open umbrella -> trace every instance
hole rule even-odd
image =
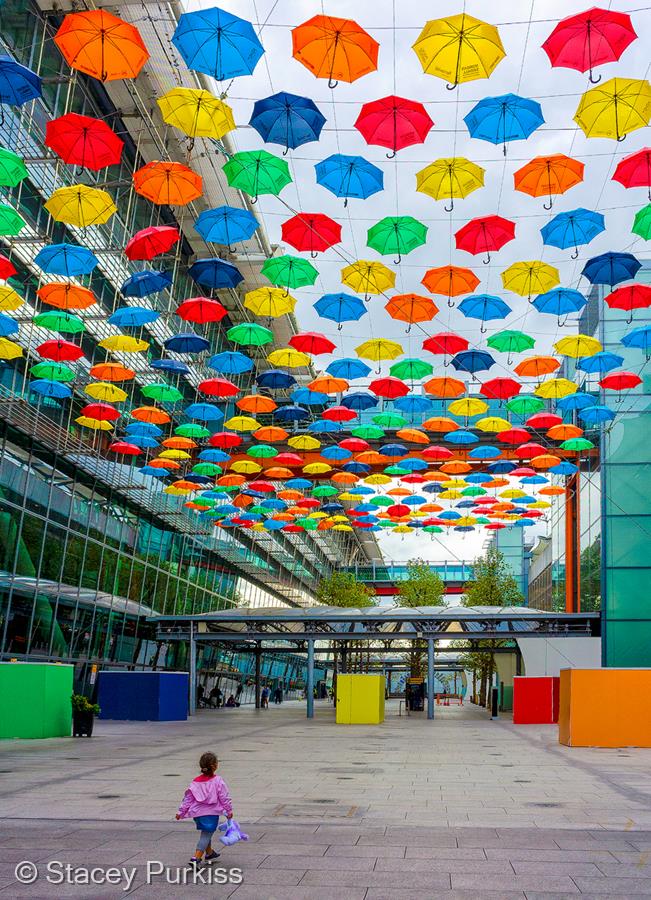
[[[390,368],[390,375],[396,378],[408,381],[420,380],[433,374],[433,367],[430,363],[418,358],[405,358],[393,364]]]
[[[319,274],[315,267],[307,260],[302,258],[285,254],[281,256],[266,259],[261,268],[261,272],[274,286],[282,286],[288,290],[314,284]]]
[[[335,343],[320,333],[312,332],[303,332],[292,336],[289,341],[289,345],[302,352],[317,355],[327,353],[332,353],[336,347]],[[333,375],[333,377],[347,377],[345,376],[339,376]]]
[[[29,68],[17,62],[13,57],[6,55],[0,55],[0,103],[15,106],[20,106],[32,100],[41,96],[42,90],[41,78]]]
[[[55,119],[48,121],[46,125],[45,144],[51,149],[65,162],[96,171],[110,165],[119,164],[124,143],[103,120],[75,113],[68,113]]]
[[[42,285],[37,291],[37,295],[42,302],[61,309],[86,309],[96,303],[96,298],[90,290],[68,282],[53,282]]]
[[[294,149],[307,143],[318,141],[326,119],[311,99],[286,92],[279,92],[269,97],[255,102],[249,123],[260,135],[264,142],[278,144],[284,147],[283,155],[286,155],[289,149]]]
[[[628,348],[635,348],[643,350],[645,353],[647,361],[651,358],[651,325],[645,325],[633,329],[622,337],[621,343]]]
[[[190,168],[178,162],[166,161],[152,161],[133,173],[134,188],[136,192],[157,205],[181,206],[189,203],[201,196],[203,190],[201,177]]]
[[[647,80],[613,78],[589,90],[583,95],[573,119],[588,137],[610,138],[622,142],[628,133],[647,126],[651,118],[651,86]]]
[[[188,354],[204,352],[210,348],[210,343],[207,339],[195,334],[192,332],[187,332],[174,335],[163,342],[163,346],[169,351],[184,354]]]
[[[588,71],[590,82],[597,83],[601,77],[593,78],[593,68],[604,63],[617,61],[624,51],[637,36],[628,14],[607,9],[592,8],[583,12],[562,19],[555,27],[542,46],[550,60],[552,66],[568,68],[583,72]]]
[[[603,349],[601,343],[595,338],[588,335],[578,334],[562,338],[554,344],[554,349],[561,355],[567,356],[576,359],[592,356]]]
[[[352,20],[322,15],[316,15],[304,23],[292,29],[292,55],[318,78],[328,78],[328,87],[334,88],[339,81],[351,83],[364,75],[376,70],[379,45],[365,30]]]
[[[446,86],[449,90],[456,88],[458,84],[489,77],[497,65],[506,56],[497,28],[464,12],[459,14],[427,22],[413,46],[425,73],[441,78],[449,82]]]
[[[621,282],[633,279],[641,267],[639,260],[630,253],[616,252],[608,252],[590,259],[585,265],[581,274],[592,284],[601,284],[613,287]]]
[[[367,233],[367,245],[382,255],[397,254],[394,264],[399,264],[403,256],[426,243],[428,227],[410,216],[389,216],[384,218],[370,228]]]
[[[510,365],[512,361],[512,355],[534,347],[535,343],[535,339],[529,335],[517,330],[507,330],[496,333],[487,339],[487,346],[498,351],[508,353],[507,365]]]
[[[8,205],[0,203],[0,235],[10,237],[17,236],[21,230],[25,227],[26,222],[18,212]]]
[[[16,187],[23,179],[27,177],[28,173],[24,163],[18,155],[7,149],[0,148],[0,186],[11,187]]]
[[[296,303],[296,299],[280,288],[268,287],[262,287],[246,293],[244,303],[244,307],[252,312],[257,316],[264,316],[270,318],[278,317],[293,312]]]
[[[323,295],[313,306],[320,317],[336,322],[340,331],[343,322],[356,321],[367,313],[367,308],[361,299],[353,295],[341,293]]]
[[[459,305],[459,311],[468,318],[478,319],[482,322],[481,331],[483,334],[486,330],[484,324],[486,321],[504,318],[510,314],[512,310],[508,305],[498,297],[486,294],[479,294],[466,297]]]
[[[220,82],[244,75],[250,75],[265,51],[251,23],[223,9],[213,7],[184,13],[180,17],[171,40],[190,69],[211,76]]]
[[[248,194],[252,198],[252,202],[256,202],[259,195],[269,194],[277,197],[284,187],[292,181],[287,162],[264,150],[242,151],[233,154],[223,167],[229,185]]]
[[[508,141],[525,140],[545,122],[539,102],[511,94],[494,97],[488,97],[481,99],[463,119],[471,137],[502,145],[504,155],[506,155]]]
[[[168,272],[151,269],[134,273],[121,285],[120,291],[124,297],[134,297],[143,298],[152,294],[161,292],[169,287],[172,283],[172,276]]]
[[[168,252],[180,238],[178,229],[171,226],[160,225],[158,226],[150,226],[139,231],[130,239],[125,248],[125,254],[129,260],[150,260],[154,257]]]
[[[627,324],[631,324],[633,309],[649,308],[651,305],[651,287],[640,283],[621,287],[605,297],[605,301],[609,308],[625,310],[630,313]]]
[[[234,343],[244,346],[253,346],[257,347],[265,345],[272,342],[274,338],[273,332],[269,329],[256,323],[241,322],[228,330],[226,335],[228,339]]]
[[[515,237],[515,224],[500,216],[494,215],[472,219],[455,233],[455,243],[457,248],[475,255],[485,253],[486,257],[483,261],[486,265],[491,261],[490,252],[498,250]]]
[[[243,279],[243,275],[236,266],[226,260],[219,258],[198,259],[188,270],[188,274],[198,285],[214,290],[219,290],[236,287]]]
[[[445,199],[451,199],[450,205],[445,207],[445,211],[451,212],[454,207],[454,198],[464,198],[469,194],[483,186],[485,172],[483,168],[463,157],[454,157],[435,160],[416,174],[417,191],[426,194],[436,200]]]
[[[431,321],[440,310],[431,299],[414,294],[402,294],[393,296],[384,306],[391,318],[408,323],[407,333],[409,333],[412,323]]]
[[[240,241],[245,241],[251,238],[260,225],[259,221],[250,211],[236,207],[222,206],[215,209],[206,210],[199,215],[194,224],[195,229],[205,241],[230,246]]]
[[[645,148],[627,156],[619,162],[612,177],[613,180],[618,182],[627,188],[647,186],[648,197],[651,201],[651,148]]]
[[[98,188],[93,188],[83,184],[79,184],[56,189],[44,205],[54,220],[65,224],[83,228],[106,223],[117,210],[112,198],[106,191]]]
[[[441,332],[425,339],[422,345],[423,349],[431,353],[446,357],[468,349],[469,343],[467,339],[458,335],[448,332]],[[447,367],[447,360],[444,360],[444,366]]]
[[[136,27],[103,9],[91,9],[67,14],[54,37],[55,43],[71,67],[104,82],[112,80],[136,77],[150,56]]]
[[[395,286],[396,274],[382,263],[376,261],[358,260],[343,268],[341,272],[341,282],[357,293],[364,294],[367,298],[371,295],[378,295]]]
[[[22,306],[24,302],[23,298],[11,287],[8,285],[0,286],[0,311],[10,312],[16,310]]]
[[[176,87],[169,90],[156,101],[160,109],[163,121],[177,128],[184,134],[193,139],[197,137],[205,137],[218,140],[236,128],[231,108],[222,100],[216,97],[206,90]]]
[[[496,363],[491,355],[485,351],[475,350],[466,350],[458,353],[454,356],[451,362],[453,367],[459,371],[465,371],[474,375],[476,372],[490,369]]]
[[[200,324],[204,324],[210,322],[219,322],[228,314],[226,308],[218,301],[203,297],[193,297],[182,302],[176,310],[176,314],[182,319]]]
[[[587,302],[585,296],[578,291],[573,289],[563,288],[555,288],[540,295],[533,300],[533,305],[538,312],[556,315],[559,319],[560,326],[560,316],[566,316],[572,313],[581,311]]]
[[[582,182],[584,175],[584,163],[562,154],[556,154],[548,156],[540,156],[535,158],[514,173],[514,189],[534,197],[549,196],[549,203],[543,203],[543,208],[551,210],[553,203],[553,196],[563,194],[572,187]]]
[[[424,142],[434,124],[422,103],[393,95],[363,105],[354,124],[368,144],[385,147],[391,151],[387,158],[393,158],[397,151],[408,146]]]
[[[558,269],[548,264],[538,260],[514,263],[501,274],[502,283],[505,289],[509,290],[521,296],[531,297],[535,293],[543,293],[553,288],[560,283],[560,277]]]
[[[341,225],[323,213],[299,213],[282,223],[281,227],[282,239],[299,251],[309,251],[312,258],[316,257],[318,251],[323,251],[341,241]]]
[[[481,281],[470,269],[449,265],[437,268],[429,269],[420,282],[432,293],[448,297],[448,305],[451,309],[455,305],[451,298],[474,291]]]
[[[559,213],[541,229],[544,244],[563,249],[574,247],[572,258],[578,258],[578,247],[588,243],[605,229],[605,220],[603,214],[582,208],[578,208],[571,211]]]
[[[6,280],[16,275],[17,274],[17,270],[13,263],[5,256],[0,253],[0,280]]]
[[[78,316],[72,313],[66,311],[48,310],[33,317],[33,322],[36,326],[41,327],[64,334],[76,334],[83,333],[86,327],[82,319]]]
[[[367,340],[355,348],[355,351],[360,358],[367,359],[380,363],[384,360],[394,360],[404,352],[403,347],[397,342],[382,338]]]
[[[345,198],[344,207],[348,205],[348,198],[364,199],[384,189],[383,174],[381,169],[359,156],[348,156],[340,154],[334,154],[315,165],[317,183],[323,186],[336,196]]]
[[[137,328],[149,323],[156,321],[160,316],[160,312],[151,308],[134,306],[128,306],[115,310],[108,318],[108,322],[113,325],[120,328]]]

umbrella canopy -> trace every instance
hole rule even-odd
[[[364,342],[355,348],[355,351],[360,358],[367,359],[378,362],[385,360],[391,360],[396,358],[404,352],[403,348],[399,343],[386,339],[381,338],[379,339],[372,339]]]
[[[613,353],[605,351],[602,351],[581,359],[577,363],[577,369],[592,374],[596,373],[601,376],[622,365],[624,361],[623,357]]]
[[[125,248],[125,254],[129,260],[150,260],[154,257],[168,252],[180,238],[178,229],[171,226],[150,226],[139,231],[130,239]]]
[[[648,360],[651,355],[651,325],[645,325],[633,329],[622,337],[621,342],[625,347],[640,349],[644,351]]]
[[[7,337],[14,334],[17,334],[19,330],[19,326],[17,321],[11,317],[0,312],[0,337]]]
[[[17,269],[9,259],[1,254],[0,255],[0,279],[5,280],[12,277],[17,274]]]
[[[534,347],[535,343],[535,339],[529,335],[517,330],[506,330],[496,333],[487,339],[487,346],[498,351],[508,353],[508,364],[510,364],[512,355]]]
[[[451,362],[453,367],[459,371],[465,371],[474,374],[479,371],[488,370],[496,363],[491,355],[485,351],[475,350],[466,350],[459,353],[454,356]]]
[[[20,64],[12,57],[5,55],[0,55],[0,102],[15,106],[20,106],[40,96],[42,92],[41,78],[29,68]]]
[[[222,206],[216,209],[206,210],[199,215],[194,224],[195,229],[205,241],[230,246],[238,242],[249,240],[260,226],[258,219],[249,210],[227,206]]]
[[[261,272],[274,286],[282,286],[289,290],[305,286],[313,285],[318,277],[318,271],[309,261],[302,258],[285,254],[281,256],[266,259],[261,268]]]
[[[367,308],[362,300],[355,296],[343,293],[323,295],[314,305],[314,308],[320,317],[336,322],[341,327],[342,322],[356,321],[367,313]]]
[[[254,368],[254,363],[252,359],[239,351],[224,351],[209,358],[206,364],[211,368],[220,373],[225,374],[237,375],[250,371]]]
[[[367,233],[367,245],[382,255],[397,254],[396,264],[400,263],[402,256],[409,253],[426,242],[428,227],[410,216],[390,216],[383,219],[371,227]]]
[[[231,108],[222,100],[216,97],[206,90],[176,87],[169,90],[156,101],[160,109],[163,121],[177,128],[184,134],[192,138],[203,137],[219,140],[236,128]]]
[[[243,322],[232,327],[228,330],[226,335],[228,339],[234,343],[245,346],[261,346],[270,343],[274,340],[273,332],[269,329],[256,323]]]
[[[329,87],[334,88],[339,81],[351,83],[363,76],[377,69],[377,63],[379,44],[362,28],[352,20],[322,15],[316,15],[304,23],[292,29],[292,55],[318,78],[327,78]]]
[[[590,336],[580,334],[569,336],[561,339],[554,344],[554,348],[559,354],[573,358],[589,357],[602,350],[602,345],[598,340]]]
[[[431,321],[439,311],[438,307],[434,303],[431,299],[414,294],[403,294],[392,297],[385,305],[385,308],[392,318],[411,324],[419,322]],[[410,328],[406,329],[409,333]]]
[[[11,207],[5,204],[0,204],[0,235],[4,236],[13,237],[19,234],[26,224],[22,216]]]
[[[628,325],[632,320],[632,314],[634,309],[648,308],[651,306],[651,287],[643,284],[635,284],[621,287],[605,297],[605,302],[610,308],[625,310],[631,314],[627,320]]]
[[[413,46],[424,72],[446,80],[448,89],[454,89],[458,84],[489,77],[505,55],[504,49],[497,28],[465,13],[459,14],[427,22]]]
[[[76,113],[68,113],[55,119],[48,121],[46,125],[45,144],[51,149],[65,162],[97,171],[109,165],[119,164],[124,143],[109,127],[105,121]]]
[[[156,321],[160,316],[160,312],[156,310],[146,307],[132,306],[127,306],[116,310],[107,318],[109,323],[121,328],[137,327],[141,327],[146,324]]]
[[[196,297],[185,300],[176,310],[176,314],[185,321],[190,321],[199,324],[204,324],[210,322],[219,322],[228,314],[226,309],[219,301],[210,299],[205,297]]]
[[[416,175],[417,191],[426,194],[436,200],[445,199],[451,199],[450,205],[445,207],[445,211],[451,211],[454,207],[453,198],[463,198],[484,185],[485,169],[463,157],[440,158],[419,171]]]
[[[548,156],[540,156],[535,158],[514,173],[514,186],[516,190],[533,197],[548,196],[550,201],[542,205],[546,209],[551,209],[554,196],[563,194],[568,190],[583,181],[585,167],[583,163],[563,154],[555,154]]]
[[[457,249],[464,250],[474,255],[485,253],[487,257],[482,261],[487,265],[490,261],[490,252],[498,250],[507,243],[515,238],[515,224],[501,216],[493,215],[493,216],[474,218],[455,233],[455,241]]]
[[[394,364],[390,368],[390,375],[396,378],[411,381],[423,379],[433,373],[433,365],[419,358],[406,358]]]
[[[423,349],[435,354],[447,356],[448,355],[453,355],[463,350],[467,350],[469,345],[469,341],[465,338],[450,332],[441,332],[425,339],[422,345]]]
[[[589,90],[583,95],[573,119],[588,137],[610,138],[619,141],[623,140],[630,132],[647,126],[651,118],[651,86],[647,80],[613,78]]]
[[[22,306],[24,302],[23,298],[18,295],[16,291],[8,285],[0,286],[0,311],[10,312],[16,310]]]
[[[252,311],[255,315],[273,318],[293,312],[296,303],[296,299],[280,288],[268,287],[262,287],[248,292],[245,296],[244,307]]]
[[[340,154],[334,154],[315,165],[317,182],[336,196],[345,198],[344,207],[350,198],[364,199],[384,189],[383,173],[381,169],[359,156],[348,156]]]
[[[33,319],[34,324],[41,327],[64,334],[78,334],[85,332],[85,324],[81,318],[69,312],[49,310],[36,315]]]
[[[393,95],[364,104],[354,124],[368,144],[387,148],[391,151],[387,158],[392,158],[398,150],[416,144],[423,143],[434,124],[422,103]]]
[[[651,198],[651,148],[645,148],[627,156],[619,162],[612,177],[613,180],[618,182],[627,188],[638,187],[647,187],[649,201]]]
[[[96,9],[66,14],[53,40],[69,65],[75,69],[104,82],[127,78],[136,78],[149,56],[148,52],[136,27],[104,10]]]
[[[350,287],[353,291],[368,296],[381,294],[395,286],[396,274],[382,263],[376,261],[362,260],[357,261],[343,268],[341,272],[341,279],[343,284]]]
[[[279,92],[269,97],[255,102],[249,123],[260,135],[264,142],[282,145],[285,149],[284,152],[314,141],[318,141],[326,119],[311,99],[286,92]]]
[[[278,196],[284,187],[292,181],[287,162],[264,150],[242,151],[233,154],[223,167],[229,185],[250,195],[255,203],[259,195],[268,194]]]
[[[133,173],[134,191],[157,205],[181,206],[186,205],[201,196],[203,189],[201,176],[188,167],[178,162],[164,161],[152,161]]]
[[[336,344],[322,334],[314,332],[303,332],[292,336],[289,341],[290,346],[299,351],[315,355],[326,353],[332,353],[336,348]],[[360,366],[364,365],[359,363]]]
[[[298,351],[290,347],[288,348],[279,348],[272,351],[267,358],[270,363],[274,366],[282,366],[286,368],[302,368],[310,365],[310,357],[306,354]]]
[[[540,104],[536,101],[520,97],[512,93],[495,97],[485,97],[463,118],[471,137],[502,145],[504,155],[506,155],[507,143],[516,140],[525,140],[545,122]]]
[[[318,251],[323,251],[340,242],[342,234],[341,226],[327,215],[320,213],[299,213],[282,223],[281,227],[282,239],[299,251],[309,251],[312,258],[315,258]]]
[[[142,298],[162,291],[168,288],[172,283],[172,276],[167,272],[152,269],[134,273],[121,285],[120,291],[124,297],[135,297]]]
[[[61,339],[56,340],[48,340],[37,346],[36,351],[44,358],[55,362],[70,361],[75,361],[81,358],[84,354],[82,349],[78,346],[68,341]]]
[[[578,312],[586,305],[587,300],[583,294],[576,290],[565,288],[555,288],[540,295],[533,300],[533,306],[540,312],[560,316]]]
[[[198,259],[188,270],[189,276],[200,286],[214,290],[218,290],[235,287],[243,280],[243,276],[237,267],[226,260],[219,258]]]
[[[603,214],[582,208],[578,208],[571,211],[559,213],[541,229],[544,244],[563,249],[574,247],[572,258],[578,258],[578,247],[588,243],[605,230],[605,220]]]
[[[164,347],[169,351],[183,354],[188,353],[198,353],[206,351],[210,348],[210,341],[191,332],[174,335],[164,341]]]
[[[0,360],[10,360],[22,357],[23,353],[22,347],[18,344],[4,337],[0,337]]]
[[[501,273],[501,277],[504,288],[522,296],[530,297],[535,293],[543,293],[553,288],[560,283],[560,275],[558,269],[548,264],[538,260],[514,263]]]
[[[617,252],[608,252],[588,260],[581,273],[592,284],[601,284],[613,287],[621,282],[633,279],[641,267],[641,264],[636,257],[629,253]]]
[[[594,78],[593,73],[594,68],[605,63],[617,61],[624,51],[637,36],[628,14],[604,9],[592,8],[578,14],[567,17],[559,22],[542,46],[550,60],[551,66],[568,68],[583,72],[589,71],[590,82],[597,83],[601,76]]]
[[[61,309],[85,309],[95,304],[96,299],[93,293],[87,289],[68,282],[52,282],[42,285],[37,291],[37,295],[42,302]]]
[[[44,205],[54,220],[66,224],[82,228],[106,223],[117,210],[112,198],[106,191],[80,184],[67,187],[57,188]]]
[[[220,82],[252,73],[265,51],[251,23],[222,9],[214,7],[181,14],[171,40],[190,69],[211,76]]]
[[[0,186],[15,187],[29,174],[21,158],[10,150],[0,148]]]
[[[504,301],[497,297],[485,294],[467,296],[459,305],[459,311],[468,318],[478,319],[482,322],[481,331],[482,333],[486,331],[483,323],[490,320],[502,319],[509,315],[512,310]]]

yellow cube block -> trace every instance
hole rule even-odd
[[[336,709],[336,724],[378,724],[384,721],[385,691],[385,679],[383,675],[339,674],[337,678]]]

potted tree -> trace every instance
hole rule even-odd
[[[100,714],[100,708],[98,704],[92,703],[86,696],[79,694],[72,694],[71,698],[73,722],[73,737],[85,735],[89,737],[92,736],[94,720],[94,716]]]

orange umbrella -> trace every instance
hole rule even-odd
[[[565,494],[565,488],[558,486],[550,485],[540,489],[539,494],[547,496],[559,496]]]
[[[246,477],[238,474],[227,474],[229,475],[224,475],[217,479],[216,483],[218,486],[227,487],[240,486],[246,482]]]
[[[345,472],[337,472],[332,476],[331,481],[340,484],[354,484],[359,481],[359,477],[353,473]]]
[[[560,457],[550,454],[545,454],[534,457],[531,461],[531,465],[535,468],[543,469],[558,465],[562,462]]]
[[[393,296],[384,307],[393,319],[409,323],[408,333],[412,324],[432,320],[439,310],[431,299],[411,293]]]
[[[444,433],[459,429],[459,425],[451,419],[446,417],[431,417],[422,423],[422,427],[429,431]]]
[[[584,163],[562,154],[556,154],[549,156],[541,156],[535,158],[514,173],[514,188],[533,197],[548,196],[550,202],[542,204],[545,209],[551,209],[553,202],[553,195],[563,194],[572,187],[583,181],[584,169]]]
[[[440,468],[440,471],[449,474],[463,474],[469,472],[472,468],[470,464],[459,461],[452,461],[443,464]]]
[[[328,394],[334,394],[341,393],[348,389],[349,383],[346,379],[329,376],[322,376],[310,382],[307,386],[310,391]]]
[[[138,420],[154,424],[163,424],[168,422],[172,419],[165,411],[153,406],[143,406],[132,410],[131,413],[132,417]]]
[[[494,478],[490,483],[491,488],[496,488],[506,486],[510,483],[508,479],[502,478]]]
[[[248,495],[242,494],[238,494],[233,500],[233,505],[239,508],[244,508],[248,506],[253,502],[254,498]]]
[[[160,205],[181,206],[189,203],[202,195],[203,186],[201,177],[188,167],[178,162],[158,161],[152,161],[133,173],[134,188],[137,193],[154,203]]]
[[[435,377],[424,383],[423,388],[425,392],[441,398],[453,398],[461,396],[466,391],[466,387],[465,383],[457,379],[447,376]]]
[[[521,377],[539,377],[543,375],[552,373],[559,369],[561,364],[556,358],[549,356],[532,356],[524,359],[514,367],[514,372]]]
[[[294,473],[289,468],[276,466],[268,468],[264,471],[265,477],[271,479],[282,480],[292,478],[294,477]]]
[[[253,436],[260,442],[272,443],[281,442],[288,438],[289,434],[285,429],[277,426],[264,426],[254,431]]]
[[[289,501],[294,501],[302,499],[303,495],[300,491],[292,489],[283,489],[277,493],[278,498]]]
[[[387,491],[387,495],[394,496],[411,496],[411,491],[405,488],[396,487]]]
[[[38,289],[37,294],[40,300],[50,305],[64,310],[77,309],[85,309],[97,302],[93,293],[88,289],[64,282],[52,282],[44,285]]]
[[[364,451],[358,454],[354,457],[355,461],[367,465],[381,465],[387,463],[387,458],[376,451],[368,450],[369,451]]]
[[[195,448],[199,445],[192,439],[178,436],[174,436],[163,440],[162,445],[168,448],[175,449],[181,449],[186,450]]]
[[[403,440],[413,443],[422,444],[429,444],[430,440],[425,433],[417,429],[407,428],[401,428],[396,433],[396,437]]]
[[[480,283],[480,279],[470,269],[451,265],[441,267],[434,268],[427,271],[421,282],[431,293],[448,297],[448,306],[452,307],[451,297],[472,293]]]
[[[90,372],[91,376],[102,381],[117,382],[121,382],[131,380],[135,377],[135,372],[119,363],[100,363],[91,367]]]
[[[241,409],[249,413],[255,414],[262,413],[272,413],[277,407],[276,402],[272,399],[263,395],[257,394],[253,394],[242,397],[235,405]]]
[[[148,463],[148,465],[157,468],[161,468],[173,470],[177,470],[181,468],[180,464],[173,460],[169,459],[156,459],[151,459]]]
[[[434,503],[427,503],[420,507],[420,511],[428,513],[434,513],[442,511],[444,507]]]
[[[444,482],[449,480],[447,476],[436,471],[426,472],[424,476],[425,481],[432,482]]]
[[[137,77],[149,54],[136,27],[104,10],[99,9],[67,14],[53,39],[70,67],[105,82],[112,80]]]
[[[333,89],[339,81],[351,83],[364,75],[376,70],[379,45],[368,33],[355,22],[351,20],[321,15],[317,15],[306,22],[292,29],[293,56],[307,68],[318,78],[328,78],[328,86]]]
[[[579,437],[584,433],[582,428],[571,424],[559,424],[549,428],[546,433],[547,437],[553,440],[564,440]]]

